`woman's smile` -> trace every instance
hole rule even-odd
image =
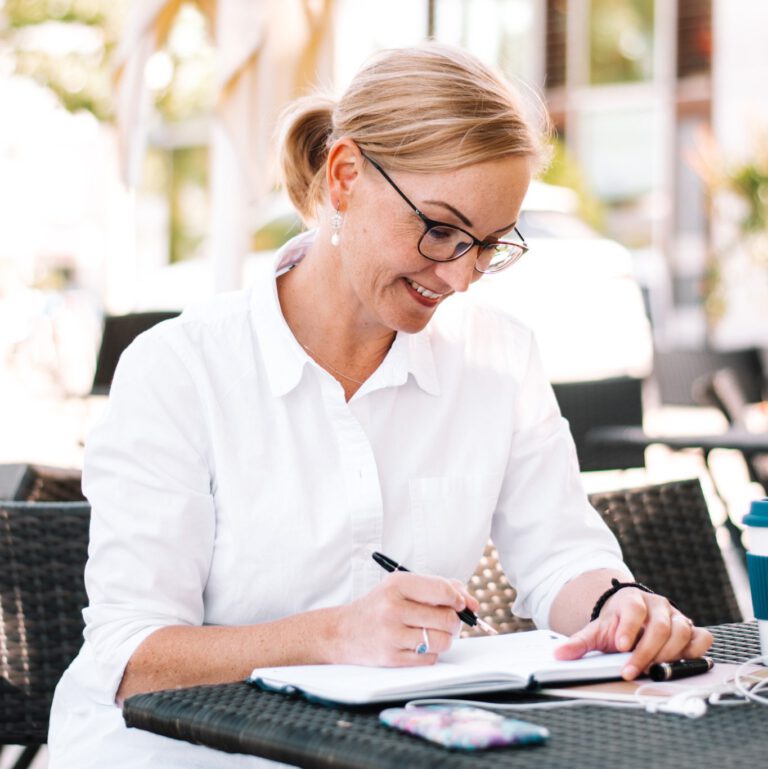
[[[438,293],[431,290],[409,278],[403,278],[413,298],[421,304],[427,307],[435,307],[445,297],[452,292]]]

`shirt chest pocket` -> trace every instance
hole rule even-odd
[[[486,474],[419,478],[409,480],[409,491],[414,541],[413,570],[426,573],[439,574],[465,580],[472,574],[479,560],[489,536],[492,518],[501,486],[502,476]]]

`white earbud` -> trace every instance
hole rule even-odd
[[[666,713],[686,716],[689,718],[699,718],[706,714],[707,710],[707,704],[703,698],[685,692],[669,697],[668,701],[648,703],[645,708],[648,713]]]

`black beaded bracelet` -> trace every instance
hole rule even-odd
[[[650,594],[655,594],[653,590],[643,584],[636,582],[622,582],[614,578],[611,582],[612,587],[605,591],[598,599],[593,609],[590,617],[590,621],[596,620],[608,599],[621,589],[630,587],[635,588]]]

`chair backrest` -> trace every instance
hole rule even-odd
[[[0,464],[0,500],[51,502],[76,501],[85,501],[81,486],[81,470],[60,468],[28,464]]]
[[[81,612],[87,602],[84,581],[84,571],[87,555],[90,506],[85,502],[52,503],[30,502],[0,502],[0,744],[36,745],[45,743],[51,701],[54,689],[63,672],[80,649],[84,624]]]
[[[672,600],[699,625],[707,625],[742,621],[734,591],[729,578],[698,478],[631,489],[591,494],[589,498],[618,539],[626,562],[636,579]],[[469,583],[470,589],[482,604],[478,615],[502,632],[514,632],[532,628],[531,621],[513,615],[510,610],[516,593],[505,576],[493,544],[489,542],[483,557]],[[462,635],[477,635],[483,632],[476,629],[465,629]]]
[[[511,609],[517,593],[509,582],[500,563],[498,553],[492,542],[488,541],[484,553],[468,585],[470,591],[481,604],[477,615],[497,629],[501,633],[516,632],[535,628],[532,621],[512,614]],[[485,631],[478,627],[472,628],[464,626],[462,630],[462,636],[484,635]]]
[[[97,357],[96,367],[91,389],[91,395],[104,395],[109,393],[116,366],[122,353],[138,335],[160,322],[180,315],[179,311],[153,311],[114,316],[108,316],[104,318],[102,339]]]
[[[748,410],[750,403],[749,395],[736,371],[728,366],[699,377],[694,383],[694,395],[700,403],[719,409],[732,427],[749,429]],[[742,452],[751,480],[761,484],[768,493],[768,453],[756,453]]]
[[[749,403],[748,397],[741,380],[735,370],[729,367],[725,367],[708,373],[695,380],[693,384],[694,397],[704,405],[710,405],[720,410],[732,426],[746,427],[746,416]]]
[[[743,621],[736,598],[716,536],[704,494],[697,478],[625,490],[590,494],[590,500],[619,540],[625,561],[637,580],[671,599],[700,626]]]
[[[682,349],[654,350],[653,377],[658,387],[659,399],[664,405],[698,406],[694,383],[703,376],[727,367],[733,370],[747,399],[751,402],[761,401],[766,387],[766,376],[763,367],[760,351],[754,347],[738,350]]]
[[[568,420],[575,443],[581,471],[625,469],[635,467],[645,467],[645,449],[641,446],[609,447],[588,443],[585,436],[592,428],[612,426],[642,426],[643,418],[642,389],[643,380],[632,377],[615,377],[606,379],[576,382],[553,383],[553,388],[563,416]]]

